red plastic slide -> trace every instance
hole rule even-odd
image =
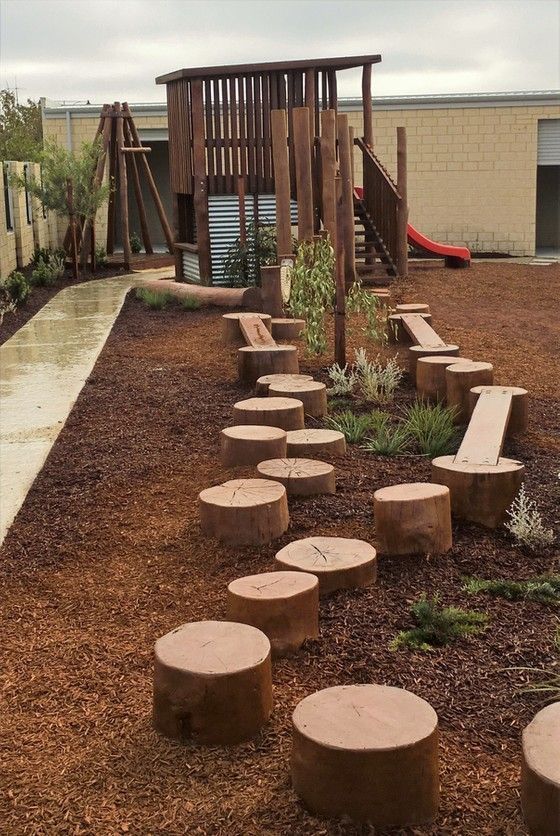
[[[446,267],[466,267],[470,266],[471,254],[469,249],[465,247],[452,246],[435,242],[428,238],[418,231],[409,223],[407,229],[408,242],[414,247],[428,253],[443,257],[445,258]]]

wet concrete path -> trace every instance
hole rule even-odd
[[[163,277],[162,271],[149,271],[111,279],[91,281],[65,288],[54,297],[26,324],[0,347],[0,545],[24,501],[33,482],[43,465],[102,349],[130,288],[151,279]]]

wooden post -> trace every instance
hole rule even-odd
[[[335,310],[335,361],[342,369],[346,364],[345,315],[346,286],[345,277],[345,256],[344,249],[345,245],[344,226],[345,210],[341,177],[336,177],[335,182],[337,231],[336,236],[336,256],[335,269],[336,287]]]
[[[400,195],[397,212],[398,234],[397,269],[399,277],[404,277],[408,275],[408,245],[407,236],[408,214],[407,185],[407,152],[406,127],[397,127],[397,189]]]
[[[107,154],[110,145],[111,137],[112,120],[110,117],[110,106],[105,104],[102,109],[99,126],[94,141],[96,141],[101,133],[103,138],[101,150],[98,157],[95,171],[92,178],[93,188],[97,189],[102,181],[104,173]],[[84,223],[82,237],[81,264],[84,270],[86,266],[89,252],[94,260],[94,244],[92,245],[91,240],[94,236],[94,231],[95,219],[85,218]],[[93,265],[92,272],[94,272]]]
[[[238,175],[237,184],[239,211],[239,235],[240,243],[243,247],[246,243],[247,238],[246,217],[245,194],[245,179],[243,175]]]
[[[348,118],[346,114],[338,114],[337,120],[340,174],[342,182],[342,201],[344,209],[342,220],[342,233],[344,237],[344,272],[347,286],[351,285],[355,280],[355,235],[353,195],[352,182],[350,137],[348,125]],[[341,227],[339,226],[337,234],[341,234]]]
[[[194,79],[191,83],[191,101],[193,140],[194,198],[199,254],[199,268],[202,279],[211,285],[212,275],[209,228],[207,182],[205,136],[204,108],[203,95],[203,82],[199,79]]]
[[[312,176],[309,127],[309,112],[307,107],[293,108],[294,134],[294,148],[296,172],[296,185],[298,209],[298,239],[309,241],[313,240],[314,230]]]
[[[130,269],[132,257],[130,242],[130,235],[128,209],[128,189],[126,165],[126,160],[123,152],[124,142],[123,113],[119,102],[114,103],[116,123],[116,140],[119,176],[120,207],[121,217],[121,227],[124,259],[123,260],[125,269]]]
[[[181,241],[182,224],[181,223],[183,215],[181,213],[181,207],[179,201],[179,196],[176,192],[172,194],[173,222],[177,242]],[[183,251],[176,246],[174,248],[174,257],[175,277],[177,281],[184,281],[183,258]]]
[[[287,138],[287,119],[285,110],[271,110],[272,143],[276,208],[277,251],[278,255],[292,252],[290,189],[289,160]]]
[[[366,64],[363,66],[362,79],[363,117],[364,125],[364,142],[372,148],[374,143],[373,136],[372,96],[371,90],[372,64]]]
[[[107,220],[107,241],[106,248],[107,254],[114,254],[115,209],[116,170],[117,166],[116,133],[116,122],[114,108],[110,107],[109,115],[111,126],[109,169],[110,192],[109,194]]]
[[[309,111],[310,152],[312,169],[312,196],[314,216],[314,231],[318,232],[320,228],[320,197],[321,185],[319,180],[318,163],[318,158],[315,146],[315,125],[316,103],[316,76],[314,68],[305,71],[305,105]]]
[[[336,173],[336,113],[334,109],[321,111],[321,137],[320,142],[322,177],[322,191],[323,223],[330,236],[332,246],[336,253],[337,230],[335,181]]]
[[[73,192],[73,185],[71,180],[67,178],[66,185],[67,204],[70,226],[70,244],[72,263],[73,279],[77,280],[79,276],[78,263],[78,255],[76,231],[76,221],[74,209]]]
[[[131,167],[133,184],[136,202],[138,209],[142,237],[146,254],[153,254],[153,249],[151,241],[140,181],[136,158],[136,154],[126,154],[126,163]],[[124,130],[125,146],[130,148],[133,146],[132,137],[130,129],[129,120],[125,118],[124,123]]]

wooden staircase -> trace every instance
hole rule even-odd
[[[397,277],[397,270],[393,258],[368,212],[364,202],[361,198],[354,196],[355,247],[355,262],[357,274],[364,284],[381,285],[386,283],[387,277]]]

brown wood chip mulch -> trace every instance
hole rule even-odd
[[[158,736],[150,726],[152,647],[156,638],[187,620],[223,617],[226,584],[237,576],[271,569],[274,552],[293,539],[319,533],[373,539],[372,498],[375,489],[392,483],[429,478],[429,462],[419,457],[381,458],[355,448],[338,465],[338,490],[334,496],[292,500],[290,532],[268,548],[226,548],[202,537],[197,524],[197,492],[228,477],[217,456],[218,432],[231,421],[231,404],[247,394],[236,382],[235,357],[220,345],[220,311],[150,311],[130,297],[97,364],[7,538],[0,558],[3,710],[0,714],[0,832],[8,834],[218,834],[222,836],[366,833],[351,824],[320,821],[306,812],[291,790],[288,774],[291,712],[301,698],[319,688],[344,683],[376,682],[408,688],[431,703],[440,717],[442,798],[437,823],[400,832],[406,834],[525,834],[519,807],[520,732],[541,705],[538,697],[517,692],[525,677],[512,666],[547,666],[557,661],[553,644],[558,612],[536,603],[469,596],[460,589],[463,575],[520,578],[559,567],[557,554],[529,554],[514,546],[506,531],[488,532],[470,525],[454,525],[454,550],[442,557],[381,559],[376,588],[338,593],[321,604],[321,636],[295,656],[274,665],[275,712],[270,723],[256,741],[228,749],[177,745]],[[560,514],[558,416],[560,412],[558,329],[560,268],[478,263],[469,270],[453,271],[422,264],[397,292],[402,300],[430,302],[439,334],[459,343],[464,355],[494,362],[497,382],[524,385],[531,390],[531,427],[526,439],[509,444],[505,452],[526,462],[528,490],[539,504],[548,525],[558,529]],[[391,652],[387,646],[397,632],[410,626],[409,605],[423,592],[440,594],[442,602],[487,611],[491,620],[487,632],[431,653]],[[413,392],[406,382],[393,410],[412,400]],[[324,376],[320,362],[303,362],[302,369]],[[350,337],[355,346],[364,341],[359,330]]]

